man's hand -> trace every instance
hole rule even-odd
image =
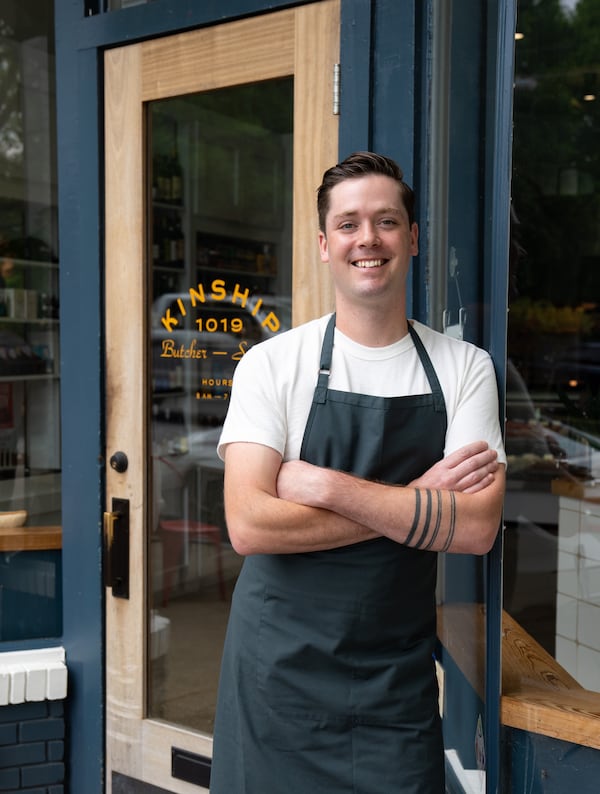
[[[429,488],[434,488],[471,494],[481,491],[490,485],[494,480],[494,474],[498,469],[497,452],[489,448],[486,442],[478,441],[466,445],[435,464],[420,477],[410,483],[410,487]]]

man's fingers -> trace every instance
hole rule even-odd
[[[451,466],[457,466],[479,454],[490,451],[487,442],[483,441],[474,441],[455,451],[446,457],[446,462]]]
[[[490,449],[486,449],[470,456],[450,465],[454,472],[460,479],[472,472],[489,467],[489,471],[494,471],[497,467],[497,451]]]
[[[476,468],[467,472],[460,478],[458,482],[464,489],[468,488],[495,473],[498,469],[499,464],[495,458],[493,460],[480,463]]]

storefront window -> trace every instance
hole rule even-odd
[[[45,0],[5,0],[0,7],[0,641],[58,635],[61,630],[61,591],[60,422],[58,264],[56,177],[54,52],[53,25],[54,4]]]
[[[518,8],[514,118],[512,253],[510,285],[506,444],[509,458],[506,508],[504,609],[581,687],[600,692],[600,235],[600,2],[593,0],[520,0]]]

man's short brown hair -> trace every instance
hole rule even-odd
[[[403,171],[394,160],[386,156],[370,152],[355,152],[340,163],[325,171],[322,182],[317,191],[317,206],[320,231],[325,232],[326,217],[329,209],[330,192],[334,186],[347,179],[358,178],[374,174],[387,176],[395,180],[400,188],[401,197],[408,215],[409,222],[412,226],[414,219],[414,193],[412,189],[403,179]]]

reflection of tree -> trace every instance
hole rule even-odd
[[[598,236],[600,164],[599,130],[600,92],[595,101],[584,101],[583,97],[598,80],[600,51],[600,0],[580,0],[572,13],[563,12],[559,0],[520,0],[518,29],[525,37],[517,43],[515,106],[514,169],[514,201],[521,223],[526,260],[517,280],[520,294],[562,305],[576,305],[583,297],[597,296],[600,280],[592,261],[597,264],[600,251]]]
[[[11,27],[0,17],[0,176],[8,177],[14,174],[15,167],[20,165],[23,152],[22,115],[19,98],[20,92],[20,72],[17,54],[13,40],[14,34]]]

